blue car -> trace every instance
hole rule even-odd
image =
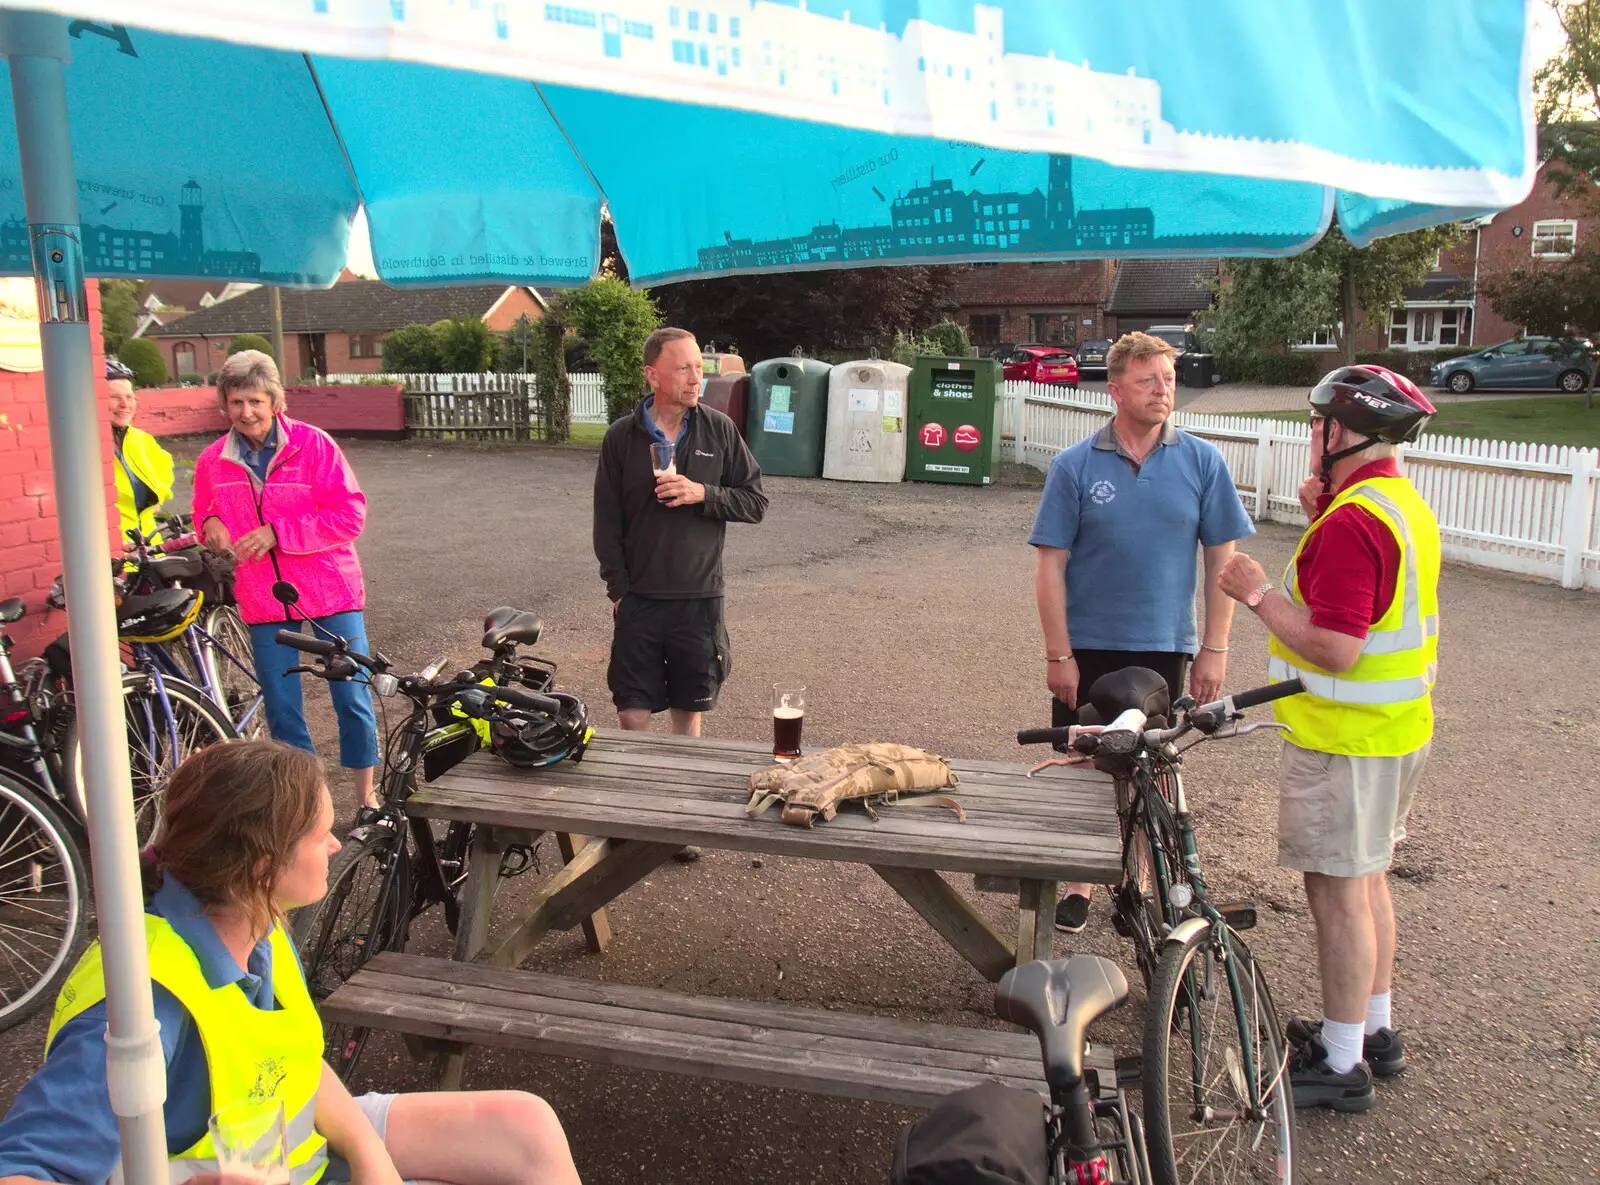
[[[1462,395],[1477,388],[1556,389],[1571,393],[1583,392],[1593,382],[1598,354],[1589,339],[1561,339],[1534,336],[1500,343],[1475,353],[1440,362],[1430,369],[1431,386]]]

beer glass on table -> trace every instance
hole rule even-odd
[[[801,756],[801,744],[806,701],[806,689],[804,685],[779,683],[773,685],[773,755],[775,760],[785,763]]]
[[[676,475],[677,471],[675,465],[675,444],[671,442],[651,442],[653,474],[657,477]]]
[[[225,1181],[237,1180],[255,1182],[261,1185],[288,1185],[290,1178],[288,1163],[288,1146],[282,1100],[280,1099],[250,1100],[227,1106],[210,1116],[208,1124],[221,1178]]]

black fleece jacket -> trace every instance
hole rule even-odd
[[[627,593],[651,599],[692,599],[724,595],[722,557],[727,521],[760,523],[768,506],[759,467],[728,415],[702,404],[689,413],[686,429],[676,445],[675,464],[678,473],[706,487],[704,504],[668,508],[656,499],[650,448],[652,439],[641,407],[610,425],[602,444],[595,482],[593,540],[607,594],[614,602]]]

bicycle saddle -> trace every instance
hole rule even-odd
[[[1087,1030],[1096,1020],[1125,1002],[1130,991],[1125,977],[1116,964],[1098,956],[1079,954],[1065,960],[1036,960],[1007,971],[996,986],[995,1011],[999,1018],[1026,1028],[1039,1036],[1048,1084],[1055,1090],[1066,1089],[1083,1078],[1083,1057]]]
[[[155,578],[164,583],[192,579],[201,576],[205,570],[205,566],[198,553],[188,552],[177,552],[150,558],[145,566]]]
[[[1133,666],[1108,673],[1097,679],[1089,689],[1088,699],[1102,721],[1112,721],[1125,710],[1137,709],[1149,717],[1149,728],[1165,727],[1171,708],[1171,696],[1168,684],[1160,674],[1147,668]]]
[[[21,598],[10,598],[0,603],[0,624],[10,624],[19,620],[26,614],[26,604]]]
[[[538,615],[532,612],[504,606],[493,610],[485,617],[482,644],[485,648],[495,650],[507,645],[521,644],[534,645],[542,634],[542,622]]]
[[[166,641],[180,633],[197,618],[203,597],[198,591],[177,588],[159,590],[151,594],[125,597],[117,609],[118,636],[124,641],[153,642]]]

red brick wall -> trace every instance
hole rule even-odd
[[[404,433],[402,388],[395,386],[292,386],[285,389],[288,415],[333,433],[378,433],[398,436]],[[210,387],[141,390],[136,424],[156,437],[191,434],[219,434],[227,428],[227,422],[217,406],[215,389]]]
[[[0,371],[0,414],[6,418],[0,429],[0,596],[24,598],[29,615],[5,629],[15,642],[14,660],[36,655],[45,643],[67,628],[64,613],[43,614],[43,601],[60,568],[61,558],[43,373],[25,374]],[[106,554],[110,555],[117,529],[109,419],[104,394],[98,283],[91,281],[88,287],[90,319],[109,529]]]
[[[993,267],[970,267],[957,272],[950,295],[959,310],[955,318],[970,330],[973,316],[999,315],[1001,319],[1000,342],[1034,341],[1030,317],[1034,314],[1062,314],[1068,319],[1078,342],[1105,336],[1104,306],[1115,270],[1115,260],[1095,260],[1054,263],[1001,263]]]

